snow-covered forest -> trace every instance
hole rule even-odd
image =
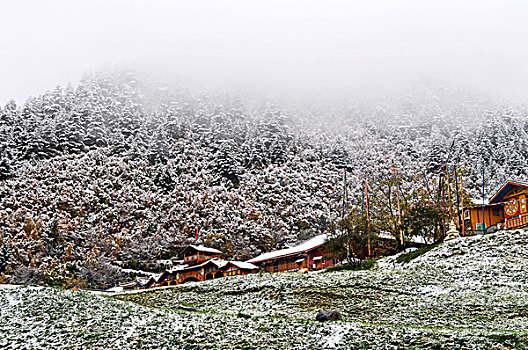
[[[75,87],[55,88],[18,106],[13,101],[0,108],[0,271],[2,281],[102,285],[123,277],[123,268],[141,268],[139,261],[170,258],[186,243],[194,242],[197,229],[200,243],[221,249],[227,257],[241,259],[302,240],[325,231],[343,215],[344,207],[353,210],[363,205],[364,179],[368,181],[373,203],[373,220],[379,220],[378,230],[386,229],[396,213],[395,196],[401,194],[404,208],[410,208],[414,202],[438,192],[440,174],[446,166],[452,175],[455,169],[464,176],[464,187],[470,197],[481,198],[482,161],[486,169],[486,190],[489,194],[507,179],[525,179],[527,174],[528,112],[522,107],[501,105],[457,89],[424,86],[377,100],[356,100],[352,97],[331,104],[291,105],[234,95],[203,95],[177,89],[155,87],[127,70],[89,74]],[[343,202],[345,170],[347,199]]]

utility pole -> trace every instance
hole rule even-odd
[[[368,185],[366,175],[365,176],[364,180],[365,184],[366,202],[367,226],[367,230],[368,246],[368,255],[370,258],[371,254],[371,244],[370,229],[370,225],[369,206]]]
[[[462,235],[464,238],[465,234],[465,229],[464,204],[463,199],[464,201],[463,192],[463,170],[461,170],[461,177],[460,175],[461,183],[461,187],[462,205]]]
[[[486,233],[485,212],[485,170],[484,161],[482,158],[482,199],[483,203],[482,212],[483,229],[484,233]]]
[[[344,171],[344,181],[343,185],[344,189],[343,190],[344,194],[343,201],[343,209],[344,213],[343,218],[347,216],[348,214],[348,201],[347,182],[347,170],[345,166]]]
[[[445,217],[446,211],[445,196],[445,192],[441,187],[442,199],[444,208],[443,223],[443,237],[447,236],[446,235],[446,222]],[[455,140],[453,140],[447,154],[445,161],[446,169],[446,174],[447,172],[447,165],[451,156],[452,152],[455,142]],[[439,182],[441,185],[442,172],[440,166],[440,178]],[[448,191],[449,189],[449,176],[447,175],[448,176],[447,181],[448,179]],[[449,203],[449,210],[451,213],[451,206]],[[450,195],[449,193],[449,197],[450,199]]]
[[[455,188],[457,204],[457,214],[459,226],[461,226],[462,225],[461,212],[460,194],[458,188],[458,177],[456,164],[454,169],[455,183]]]
[[[345,165],[344,170],[343,195],[343,213],[342,217],[343,229],[343,234],[345,235],[347,244],[346,250],[347,252],[347,261],[350,262],[350,239],[349,234],[346,234],[346,230],[347,230],[345,218],[348,216],[348,205],[347,184],[347,169]]]
[[[442,198],[443,208],[443,237],[445,237],[446,233],[446,226],[445,228],[446,222],[445,218],[446,214],[446,210],[445,195],[445,191],[443,190],[442,173],[440,173],[440,189]]]
[[[393,170],[395,179],[396,187],[397,200],[398,218],[398,229],[400,233],[400,243],[403,247],[404,242],[403,239],[403,231],[401,228],[401,212],[400,201],[399,190],[397,174],[397,169],[395,168],[391,169]]]
[[[449,217],[449,221],[453,219],[452,207],[451,203],[452,204],[450,188],[450,181],[448,168],[448,164],[446,162],[445,168],[446,166],[446,176],[447,182],[448,200]]]

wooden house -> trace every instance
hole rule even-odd
[[[466,207],[464,211],[464,217],[467,227],[474,231],[479,232],[494,230],[504,228],[509,229],[522,227],[528,225],[528,183],[508,181],[504,184],[501,187],[491,198],[488,203],[480,204],[476,204]]]
[[[492,204],[488,203],[484,204],[477,204],[475,200],[472,205],[465,208],[464,217],[466,228],[475,232],[483,232],[485,230],[489,232],[501,228],[501,224],[504,223],[503,206],[499,203]],[[482,226],[484,222],[485,226]]]
[[[253,264],[248,262],[236,261],[229,261],[222,267],[220,269],[224,274],[224,276],[247,275],[247,274],[256,273],[259,271],[259,267]]]
[[[335,265],[333,259],[325,259],[326,256],[324,247],[328,237],[326,234],[321,234],[297,246],[285,249],[265,253],[252,259],[247,262],[257,265],[267,272],[297,271],[302,269],[311,270],[319,269]]]
[[[184,263],[190,265],[199,264],[204,262],[215,258],[219,258],[222,252],[216,249],[202,246],[190,245],[180,252],[183,257]]]
[[[214,259],[212,259],[200,264],[187,266],[180,266],[172,269],[166,270],[157,278],[149,280],[149,284],[146,285],[146,288],[157,286],[168,286],[191,282],[210,280],[227,276],[244,275],[258,272],[260,268],[250,263],[238,261],[229,261]]]

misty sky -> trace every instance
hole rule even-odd
[[[59,84],[76,83],[83,73],[110,64],[125,63],[186,84],[254,89],[259,88],[281,91],[374,91],[422,79],[451,83],[524,102],[528,99],[528,1],[456,1],[400,0],[338,1],[255,1],[97,0],[83,1],[63,0],[5,1],[0,2],[0,105],[12,98],[22,103],[29,95],[37,95]]]

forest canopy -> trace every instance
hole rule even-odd
[[[199,242],[222,250],[227,258],[241,258],[288,245],[326,231],[341,218],[364,205],[365,178],[371,192],[373,229],[396,233],[410,217],[437,218],[438,213],[423,203],[439,203],[438,189],[447,183],[438,181],[442,171],[453,175],[456,168],[463,177],[467,200],[471,197],[481,198],[482,164],[486,169],[485,186],[488,193],[508,179],[525,179],[528,161],[526,157],[528,122],[526,110],[520,107],[497,105],[459,90],[425,87],[383,100],[360,103],[351,99],[333,103],[331,108],[316,104],[296,106],[239,95],[214,95],[194,94],[182,89],[160,87],[143,80],[130,70],[88,74],[78,86],[58,87],[17,106],[13,101],[0,108],[0,272],[3,280],[60,284],[82,283],[94,286],[113,283],[124,275],[124,268],[139,268],[141,261],[169,258],[184,244],[193,241],[198,228]],[[397,223],[396,195],[401,195],[402,217]],[[408,233],[415,229],[410,223]]]

